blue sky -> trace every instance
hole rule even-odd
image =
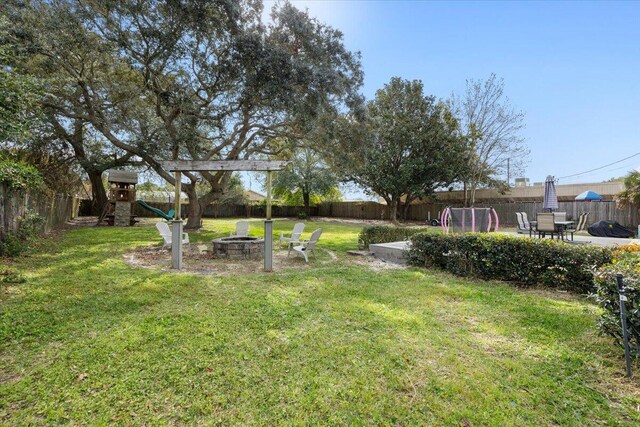
[[[310,14],[342,31],[348,49],[361,52],[365,79],[363,93],[369,99],[393,76],[422,80],[428,93],[442,98],[464,91],[466,78],[483,79],[494,73],[503,78],[511,104],[525,113],[526,128],[523,133],[531,152],[526,174],[532,181],[542,181],[546,175],[565,176],[596,168],[640,152],[640,2],[432,2],[410,1],[324,1],[292,1],[298,8],[308,8]],[[562,180],[558,183],[596,182],[624,174],[629,170],[640,167],[640,156],[590,174]],[[267,1],[264,8],[269,9],[274,2]]]

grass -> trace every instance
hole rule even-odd
[[[123,252],[159,241],[153,226],[129,228],[80,228],[44,242],[32,255],[1,265],[21,273],[25,283],[0,283],[0,425],[210,425],[215,424],[264,425],[636,425],[640,424],[638,381],[622,379],[623,363],[618,349],[595,333],[596,307],[579,296],[536,290],[520,290],[504,284],[467,280],[424,269],[371,270],[344,253],[357,245],[358,226],[322,223],[321,247],[336,252],[337,262],[322,250],[311,269],[295,269],[299,260],[292,260],[292,267],[275,273],[220,276],[170,273],[131,267],[123,262]],[[206,242],[233,229],[234,220],[208,220],[202,233],[191,236],[193,241]],[[291,229],[293,222],[276,221],[275,231]]]

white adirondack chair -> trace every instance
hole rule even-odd
[[[163,247],[172,247],[172,232],[169,226],[166,222],[159,222],[155,224],[159,233],[163,239],[164,243]],[[190,245],[188,233],[183,233],[182,240],[182,244]]]
[[[240,221],[236,223],[236,230],[234,235],[233,232],[230,232],[230,237],[247,237],[249,234],[249,222],[247,221]]]
[[[290,247],[288,257],[292,248],[295,253],[303,255],[305,262],[308,262],[308,253],[313,253],[315,258],[315,247],[322,233],[322,229],[316,229],[311,235],[310,239],[307,241],[303,241],[301,245]]]
[[[281,245],[284,244],[291,246],[296,243],[300,243],[300,238],[303,232],[305,227],[305,223],[296,223],[289,238],[285,236],[284,232],[281,232],[279,241]]]

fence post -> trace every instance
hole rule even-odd
[[[621,323],[623,334],[623,341],[625,354],[626,368],[626,375],[629,379],[632,375],[630,353],[626,316],[626,308],[625,303],[627,300],[624,290],[623,277],[620,273],[616,276],[619,293],[620,315],[621,319]]]

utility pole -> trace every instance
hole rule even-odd
[[[507,158],[507,184],[509,188],[510,186],[510,158]]]

